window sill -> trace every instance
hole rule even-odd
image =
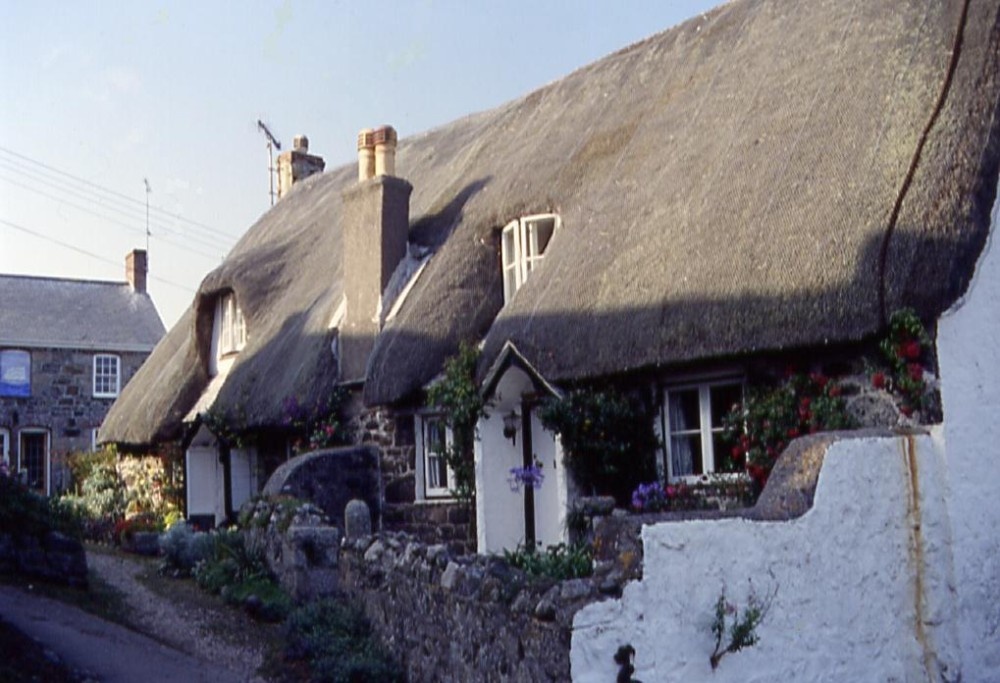
[[[113,399],[117,398],[120,394],[100,394],[94,393],[96,394],[92,394],[92,398],[99,399]]]
[[[435,495],[427,496],[423,498],[415,500],[415,504],[422,505],[445,503],[452,503],[457,502],[457,498],[451,495],[443,495]]]

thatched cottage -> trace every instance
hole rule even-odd
[[[830,353],[843,354],[884,332],[889,312],[910,305],[930,324],[964,292],[987,237],[1000,160],[1000,21],[997,0],[918,2],[736,0],[592,64],[504,106],[396,142],[392,128],[361,132],[358,164],[301,177],[321,167],[303,146],[285,159],[284,197],[252,226],[223,264],[205,278],[191,307],[129,384],[104,423],[102,439],[137,449],[183,439],[188,450],[188,513],[227,514],[216,501],[218,454],[211,434],[187,429],[209,407],[235,414],[259,436],[253,448],[223,457],[229,509],[261,485],[260,464],[286,458],[286,400],[315,404],[340,383],[354,391],[367,423],[383,436],[381,471],[387,504],[413,502],[414,515],[428,514],[449,490],[435,446],[447,437],[424,405],[424,392],[462,341],[482,344],[480,377],[491,404],[476,445],[477,522],[480,551],[512,546],[526,536],[521,496],[506,485],[509,468],[522,464],[524,443],[551,469],[534,502],[536,539],[548,544],[563,539],[571,483],[560,463],[559,442],[542,427],[527,400],[584,382],[611,378],[647,388],[659,402],[665,476],[712,471],[717,400],[738,393],[751,364],[792,354],[819,362]],[[682,459],[672,451],[670,434],[692,432]],[[672,401],[690,404],[689,411],[671,410]]]

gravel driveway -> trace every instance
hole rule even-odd
[[[221,618],[218,610],[193,607],[191,601],[173,602],[146,587],[137,577],[147,567],[141,561],[115,554],[88,552],[88,566],[103,580],[123,593],[131,612],[131,618],[141,631],[174,648],[201,660],[224,668],[236,674],[241,681],[264,683],[255,673],[263,661],[263,654],[256,643],[247,636],[248,629],[240,625],[249,619],[232,609]],[[178,589],[191,589],[191,585],[178,582]]]

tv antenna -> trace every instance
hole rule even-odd
[[[274,207],[275,199],[274,174],[275,171],[273,163],[273,153],[274,149],[281,150],[281,143],[271,132],[265,123],[258,119],[257,122],[257,127],[264,135],[267,141],[269,182],[269,187],[270,205]]]

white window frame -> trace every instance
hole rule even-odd
[[[714,387],[739,385],[741,397],[745,398],[746,387],[744,379],[738,375],[695,382],[669,385],[663,389],[663,404],[661,417],[665,459],[665,471],[669,482],[684,481],[693,482],[707,475],[727,476],[737,473],[717,473],[713,436],[722,431],[722,425],[711,425],[711,391]],[[674,473],[673,441],[675,436],[695,436],[700,436],[701,448],[702,474],[694,474],[678,475]],[[670,408],[671,393],[697,390],[699,402],[699,424],[697,429],[675,430],[671,423]]]
[[[247,340],[247,330],[244,316],[233,292],[229,292],[219,297],[217,302],[215,318],[218,331],[218,349],[217,356],[220,358],[237,353],[243,349]]]
[[[501,231],[501,261],[505,304],[509,301],[526,281],[533,270],[539,267],[544,259],[547,247],[555,233],[561,227],[561,218],[556,214],[549,213],[526,216],[510,222]],[[539,249],[539,225],[552,221],[552,231],[544,247]]]
[[[429,425],[436,423],[445,429],[445,449],[451,448],[453,444],[453,434],[451,429],[445,426],[443,416],[436,413],[423,413],[415,415],[414,431],[416,448],[415,467],[416,489],[416,499],[426,501],[449,500],[454,498],[453,491],[456,485],[455,474],[451,467],[446,467],[446,482],[442,485],[434,486],[427,480],[431,467],[429,461],[444,455],[428,452],[429,442],[427,437]]]
[[[92,393],[93,397],[98,398],[114,398],[119,395],[121,386],[121,371],[122,367],[120,357],[112,354],[96,354],[93,356]],[[113,377],[112,373],[99,368],[103,361],[109,361],[113,361],[114,369]],[[113,387],[106,385],[102,382],[99,388],[99,380],[109,380],[113,379]]]
[[[5,463],[8,467],[8,472],[13,475],[14,473],[10,467],[10,461],[9,457],[10,449],[10,433],[8,429],[4,428],[0,428],[0,462]]]

